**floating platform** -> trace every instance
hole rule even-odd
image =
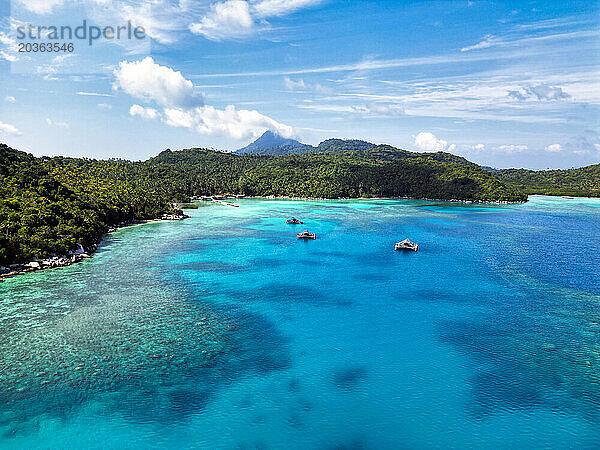
[[[414,242],[409,239],[405,239],[405,240],[396,243],[394,249],[396,251],[403,250],[407,250],[418,251],[418,244]]]

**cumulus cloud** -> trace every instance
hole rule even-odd
[[[219,41],[228,38],[236,38],[248,36],[254,32],[255,24],[250,12],[250,6],[248,2],[241,0],[229,0],[225,2],[213,4],[208,14],[202,18],[200,22],[190,24],[190,31],[195,34],[201,35],[211,40]]]
[[[559,144],[552,144],[547,146],[546,145],[545,150],[546,152],[555,153],[559,152],[562,150],[562,146]]]
[[[267,130],[271,130],[286,138],[292,137],[293,133],[292,127],[280,123],[254,110],[239,110],[233,105],[229,105],[223,111],[210,106],[198,107],[190,110],[174,109],[165,109],[166,124],[173,126],[187,128],[202,134],[215,134],[228,135],[236,139],[242,139],[250,137],[258,137]]]
[[[131,106],[129,114],[147,119],[161,119],[169,126],[186,128],[202,134],[214,134],[227,135],[237,139],[259,136],[267,130],[272,130],[285,137],[293,136],[293,128],[253,110],[238,109],[232,104],[223,109],[203,104],[202,99],[193,95],[194,85],[181,74],[168,67],[156,64],[152,58],[148,57],[141,61],[133,62],[121,62],[118,69],[114,71],[115,79],[114,88],[122,90],[133,97],[155,103],[163,109],[162,113],[156,109],[135,104]]]
[[[119,68],[114,71],[115,81],[112,88],[118,90],[119,88],[133,97],[147,101],[155,101],[163,107],[192,107],[202,105],[203,101],[201,97],[194,94],[194,87],[192,82],[184,78],[181,73],[167,67],[156,64],[152,57],[147,57],[140,61],[130,62],[123,61],[119,63]]]
[[[0,121],[0,134],[3,135],[21,135],[22,133],[15,126]]]
[[[481,143],[479,144],[477,144],[473,146],[472,145],[472,149],[477,150],[483,150],[485,149],[485,145]]]
[[[160,117],[160,113],[156,109],[148,107],[143,107],[139,105],[135,104],[130,107],[129,114],[132,116],[139,116],[144,119],[152,120]]]
[[[511,90],[508,92],[508,96],[520,101],[524,101],[528,99],[536,99],[542,101],[556,101],[569,99],[571,96],[562,89],[562,88],[542,83],[538,85],[531,85],[524,87],[520,90]]]
[[[414,136],[414,145],[420,149],[427,152],[435,152],[442,151],[447,148],[448,142],[437,138],[433,133],[429,132],[420,132],[418,135]],[[452,145],[452,150],[456,146]]]
[[[14,96],[10,96],[10,95],[5,97],[5,101],[9,102],[10,103],[14,103],[12,104],[16,103],[16,100]]]

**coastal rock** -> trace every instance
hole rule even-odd
[[[36,261],[32,261],[25,265],[29,268],[34,269],[39,269],[40,267],[40,263]]]
[[[85,253],[85,249],[83,247],[80,243],[77,243],[77,249],[70,252],[69,251],[69,255],[80,255]]]

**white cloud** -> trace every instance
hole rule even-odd
[[[52,58],[52,64],[58,65],[62,65],[65,61],[75,56],[76,55],[72,53],[68,53],[66,54],[58,55]]]
[[[64,4],[64,0],[15,0],[20,4],[26,9],[31,12],[42,15],[45,14],[51,14],[54,8],[62,6]]]
[[[10,95],[5,97],[5,100],[10,103],[16,103],[16,100],[14,96],[10,96]]]
[[[324,86],[318,83],[312,84],[307,83],[302,79],[296,80],[298,81],[293,80],[288,77],[284,77],[284,84],[287,89],[293,91],[312,91],[316,93],[323,94],[331,94],[334,92],[329,88]]]
[[[346,107],[348,112],[350,112],[365,115],[382,116],[386,116],[403,115],[405,112],[403,106],[399,104],[372,103],[362,106],[354,106]]]
[[[0,44],[2,44],[6,46],[11,46],[15,44],[16,42],[15,40],[10,37],[6,34],[2,32],[0,32]]]
[[[156,109],[147,107],[143,107],[139,105],[135,104],[130,107],[129,114],[132,116],[139,116],[145,119],[152,120],[160,117],[160,113]]]
[[[267,130],[274,131],[284,137],[290,137],[294,134],[292,127],[280,123],[254,110],[237,110],[234,105],[229,105],[223,111],[210,106],[198,107],[190,110],[176,109],[165,109],[166,123],[171,126],[188,128],[202,134],[212,134],[227,135],[237,139],[244,139],[250,137],[258,137]]]
[[[562,33],[554,33],[543,35],[523,37],[514,39],[506,39],[495,37],[492,35],[488,35],[480,42],[474,45],[465,47],[460,50],[463,52],[467,52],[475,50],[493,47],[505,47],[530,46],[533,44],[542,43],[550,41],[575,39],[584,37],[595,36],[598,34],[598,30],[582,30],[580,31]]]
[[[14,126],[10,124],[4,123],[0,121],[0,134],[5,135],[21,135],[22,133]]]
[[[15,62],[19,60],[15,53],[18,51],[17,41],[12,38],[5,33],[0,31],[0,43],[3,48],[0,48],[0,58],[10,62]]]
[[[208,39],[219,41],[228,38],[236,38],[248,36],[255,31],[255,23],[250,12],[250,6],[248,2],[241,0],[229,0],[225,2],[213,4],[208,14],[203,17],[200,22],[190,24],[189,28],[192,33],[204,36]]]
[[[258,17],[265,17],[279,16],[289,14],[299,9],[317,4],[321,0],[263,0],[253,5]]]
[[[112,105],[105,103],[99,103],[98,106],[98,108],[107,110],[111,110],[112,109]]]
[[[511,154],[515,153],[519,153],[528,150],[528,146],[526,145],[517,145],[512,144],[508,145],[501,145],[497,147],[497,149],[505,153]]]
[[[555,153],[559,152],[562,150],[562,146],[559,144],[552,144],[547,146],[546,145],[545,150],[546,152]]]
[[[391,116],[404,115],[405,113],[403,105],[399,104],[374,102],[366,105],[322,105],[309,103],[297,106],[301,109],[313,110],[323,112],[331,112],[348,113],[373,116]]]
[[[475,150],[483,150],[485,149],[485,145],[480,143],[481,144],[477,144],[471,147]]]
[[[193,95],[194,85],[181,74],[168,67],[156,64],[152,58],[148,57],[143,60],[135,62],[120,62],[118,70],[114,70],[115,80],[113,87],[122,90],[133,97],[155,102],[164,109],[162,115],[157,109],[134,105],[130,109],[130,114],[148,119],[162,118],[167,125],[186,128],[202,134],[217,134],[230,136],[236,139],[244,139],[251,136],[257,137],[267,130],[272,130],[285,137],[290,137],[294,134],[292,128],[254,110],[237,109],[233,104],[221,109],[202,104],[201,98]]]
[[[296,81],[293,80],[288,77],[284,77],[284,83],[285,87],[289,90],[306,90],[307,87],[303,79]]]
[[[193,22],[189,25],[189,29],[192,33],[201,35],[208,39],[217,41],[247,37],[259,31],[270,28],[266,18],[290,14],[300,9],[320,3],[321,0],[263,0],[259,1],[233,0],[227,0],[212,4],[209,10],[199,21]]]
[[[448,145],[447,141],[437,138],[433,133],[429,132],[421,132],[414,137],[414,145],[420,149],[427,152],[434,152],[443,151]],[[453,143],[451,146],[453,150],[455,147]]]
[[[15,56],[4,50],[0,49],[0,59],[3,59],[9,62],[14,62],[18,61],[18,58]]]
[[[70,128],[69,124],[65,122],[58,122],[54,121],[50,118],[46,118],[46,123],[51,126],[55,126],[59,128],[68,129]]]
[[[101,93],[91,92],[84,92],[80,91],[75,94],[82,96],[98,96],[107,97],[111,97],[114,95]]]
[[[536,85],[529,85],[522,88],[522,90],[511,90],[508,92],[508,96],[521,101],[524,101],[528,99],[536,99],[542,101],[565,100],[570,98],[571,96],[560,87],[548,85],[548,84],[543,83]]]
[[[116,79],[113,85],[113,89],[121,89],[133,97],[147,101],[153,100],[163,107],[191,107],[203,105],[202,97],[194,95],[194,87],[192,82],[184,78],[181,74],[168,67],[156,64],[151,56],[140,61],[132,62],[119,62],[119,68],[113,72]]]
[[[461,47],[461,52],[466,52],[474,50],[486,48],[494,46],[498,42],[500,42],[492,35],[487,35],[482,41],[474,45],[469,46],[462,48]]]

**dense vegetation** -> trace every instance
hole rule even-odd
[[[424,154],[412,153],[386,146],[358,149],[342,140],[337,148],[332,141],[325,141],[329,147],[329,151],[307,155],[263,156],[236,155],[201,149],[195,149],[176,152],[166,151],[142,164],[147,170],[171,184],[172,192],[183,192],[190,195],[207,195],[221,193],[229,193],[262,196],[285,196],[335,198],[346,197],[405,197],[491,201],[524,201],[526,196],[496,179],[492,174],[461,158],[446,153]]]
[[[1,146],[0,154],[0,265],[17,261],[23,261],[53,253],[63,254],[74,248],[77,242],[88,245],[103,232],[102,220],[104,211],[94,206],[87,196],[77,195],[54,178],[33,156]]]
[[[529,194],[560,195],[566,195],[596,197],[600,197],[600,164],[574,169],[562,170],[534,171],[522,169],[509,169],[501,170],[495,173],[502,180],[515,186],[519,189]]]
[[[145,179],[132,163],[117,161],[95,161],[86,159],[48,158],[40,159],[0,144],[0,265],[29,261],[55,254],[64,255],[79,243],[88,248],[98,241],[108,226],[122,222],[156,217],[172,208],[167,200],[170,196],[158,191],[155,183]]]
[[[96,242],[109,226],[121,222],[159,217],[173,208],[173,203],[188,202],[191,195],[233,194],[336,198],[345,197],[405,197],[491,201],[525,201],[526,195],[496,178],[493,174],[462,158],[445,153],[426,154],[412,153],[386,146],[377,146],[361,141],[328,140],[321,144],[319,152],[305,155],[265,156],[232,154],[203,149],[195,149],[173,152],[168,150],[144,162],[57,157],[53,158],[38,158],[0,145],[0,265],[27,261],[55,254],[64,254],[80,243],[86,248]]]

